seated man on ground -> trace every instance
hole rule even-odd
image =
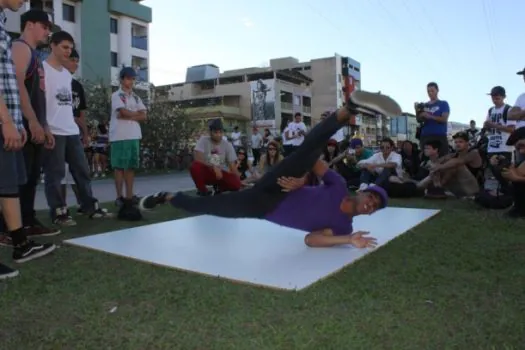
[[[525,128],[519,128],[510,136],[506,144],[510,146],[515,146],[515,148],[518,153],[516,164],[510,166],[502,170],[502,177],[512,184],[511,188],[512,188],[511,192],[514,198],[513,208],[507,213],[509,217],[516,218],[525,218]]]
[[[457,197],[466,197],[476,195],[484,185],[483,172],[483,162],[477,149],[469,149],[469,135],[465,132],[459,132],[453,136],[456,152],[438,159],[440,145],[433,141],[430,141],[425,144],[425,153],[429,158],[431,162],[430,171],[430,175],[418,183],[418,187],[425,188],[432,184],[431,188],[427,193],[428,197],[440,198],[445,196],[445,191],[449,191]]]
[[[395,151],[395,144],[390,138],[384,138],[381,143],[380,152],[376,153],[371,157],[357,163],[357,165],[361,170],[360,183],[359,190],[361,191],[367,188],[371,183],[381,186],[383,186],[387,184],[391,176],[395,176],[402,177],[403,172],[402,167],[402,159],[400,154]]]
[[[224,128],[220,119],[215,119],[210,122],[209,128],[210,136],[202,136],[195,147],[194,152],[194,160],[190,168],[190,173],[198,191],[198,195],[207,196],[213,194],[208,190],[207,186],[212,186],[216,189],[215,194],[227,191],[238,191],[241,187],[241,181],[236,162],[237,158],[233,145],[224,139]]]
[[[370,158],[374,154],[372,150],[364,148],[362,139],[355,138],[350,141],[350,144],[347,150],[345,150],[346,157],[342,160],[344,165],[339,168],[341,174],[346,180],[349,187],[353,187],[357,188],[360,184],[360,178],[362,170],[357,166],[359,162]]]
[[[305,243],[312,247],[326,247],[349,244],[362,248],[374,246],[375,240],[365,236],[365,232],[352,232],[352,221],[354,216],[373,213],[387,205],[387,195],[380,186],[371,186],[354,197],[349,195],[344,179],[334,171],[329,169],[326,163],[319,159],[325,144],[337,130],[348,123],[351,117],[363,110],[373,111],[386,115],[395,115],[401,111],[399,105],[387,96],[359,91],[353,91],[349,103],[315,126],[298,149],[261,178],[253,187],[245,191],[229,193],[225,195],[202,198],[194,197],[181,193],[174,194],[163,192],[144,197],[139,204],[143,210],[152,209],[158,204],[169,203],[175,207],[194,213],[212,215],[231,218],[253,218],[264,219],[277,224],[309,232],[305,238]],[[302,176],[310,170],[323,180],[323,184],[318,186],[303,186]],[[283,188],[290,191],[283,193]]]

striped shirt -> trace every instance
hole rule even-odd
[[[0,93],[6,105],[7,109],[15,124],[18,130],[24,129],[21,108],[20,96],[16,76],[14,64],[12,59],[11,48],[11,39],[5,28],[6,16],[4,10],[0,10]]]

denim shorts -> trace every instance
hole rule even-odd
[[[6,151],[3,146],[4,144],[3,134],[0,131],[0,198],[3,195],[11,195],[19,192],[19,186],[26,184],[26,169],[22,150],[16,151]]]

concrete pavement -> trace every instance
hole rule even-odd
[[[163,175],[140,176],[135,179],[135,194],[144,195],[154,192],[163,191],[176,191],[193,189],[195,186],[188,172],[179,172],[175,173]],[[101,202],[114,201],[116,198],[114,180],[112,179],[99,179],[92,182],[92,186],[95,197]],[[48,208],[44,192],[43,184],[40,184],[37,190],[35,209],[40,210]],[[69,185],[68,188],[68,197],[67,202],[70,206],[76,204],[75,197]]]

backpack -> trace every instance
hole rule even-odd
[[[508,113],[511,108],[511,106],[507,104],[505,104],[502,117],[504,123],[506,124],[508,119]],[[488,116],[489,118],[491,114],[495,107],[490,107],[488,111]]]

